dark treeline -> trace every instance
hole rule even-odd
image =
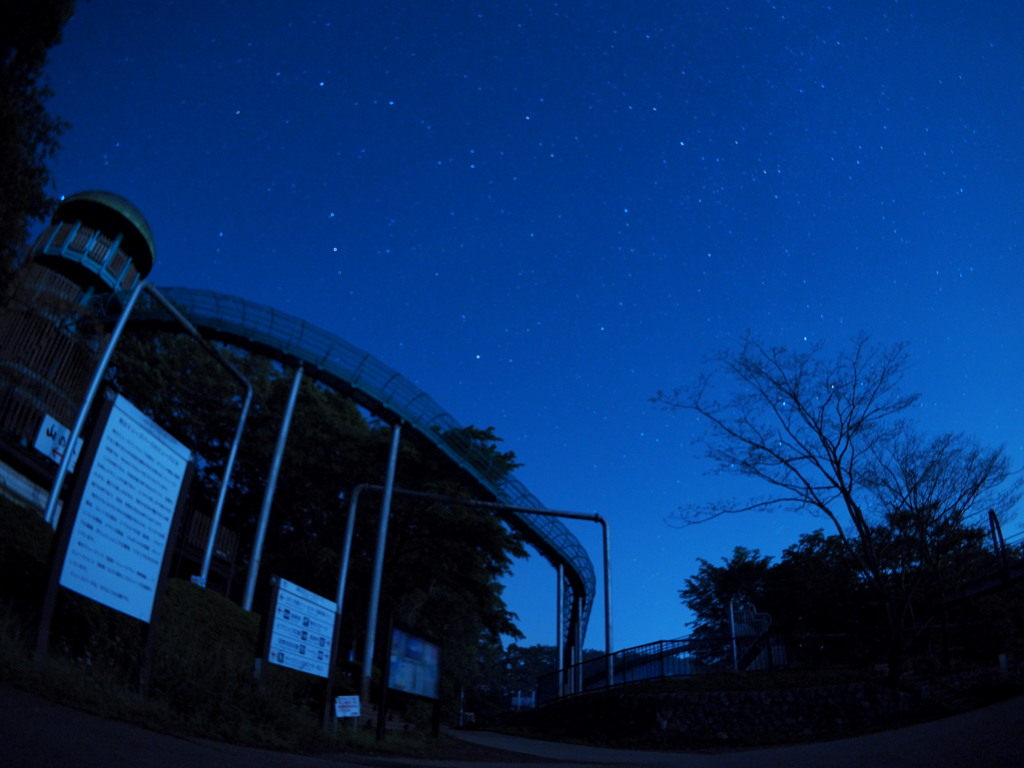
[[[908,417],[921,395],[904,390],[908,359],[905,344],[879,345],[860,335],[833,354],[821,343],[794,349],[771,345],[749,334],[738,349],[723,351],[713,358],[713,368],[690,385],[654,398],[669,409],[694,413],[707,429],[698,442],[715,471],[757,480],[766,494],[746,500],[731,499],[681,509],[680,518],[687,523],[727,514],[789,509],[810,513],[830,526],[830,535],[806,537],[786,554],[773,575],[788,575],[790,586],[776,596],[775,612],[793,630],[812,625],[819,631],[845,631],[871,638],[883,647],[892,685],[898,684],[907,656],[924,630],[939,621],[948,647],[951,627],[947,609],[939,608],[961,585],[980,556],[986,515],[1007,520],[1020,496],[1021,480],[1003,446],[988,448],[963,433],[928,434]],[[701,632],[723,606],[701,593],[699,581],[717,572],[704,562],[696,583],[688,584],[682,597],[693,604]],[[737,550],[729,578],[748,573],[765,577],[769,565],[749,550]],[[756,580],[746,582],[745,590],[757,593]]]
[[[839,536],[817,531],[803,535],[777,559],[740,545],[718,564],[701,559],[697,573],[686,580],[680,599],[694,613],[693,636],[701,640],[726,642],[730,635],[730,608],[753,607],[771,617],[770,635],[785,639],[792,665],[836,664],[862,666],[886,662],[890,635],[879,597],[859,563]],[[1000,653],[1016,657],[1024,650],[1024,587],[1018,584],[984,594],[971,592],[980,585],[998,582],[1003,562],[988,545],[986,529],[963,526],[947,533],[941,562],[927,565],[914,556],[915,542],[900,538],[899,532],[875,533],[888,538],[886,571],[891,579],[912,587],[898,632],[902,653],[913,670],[921,672],[995,663]],[[1007,553],[1011,561],[1019,561],[1022,554],[1017,547]]]
[[[522,637],[502,598],[501,577],[508,573],[514,558],[527,556],[522,541],[493,515],[468,508],[395,495],[385,557],[380,618],[393,619],[440,641],[444,648],[444,696],[452,702],[469,690],[494,686],[494,659],[501,655],[501,637]],[[358,483],[384,484],[392,428],[370,416],[347,398],[305,376],[299,392],[265,540],[254,608],[261,611],[271,573],[333,599],[336,592],[347,516],[347,496]],[[189,513],[212,515],[245,392],[194,340],[179,334],[139,329],[123,338],[108,375],[109,382],[196,454],[198,471],[189,498]],[[254,395],[223,511],[222,525],[239,535],[239,553],[232,579],[211,577],[211,587],[241,599],[271,462],[294,373],[271,360],[230,347],[221,349],[252,384]],[[380,493],[366,491],[359,506],[345,601],[339,659],[361,659],[369,589],[381,501]],[[464,498],[481,498],[482,490],[433,446],[407,429],[402,436],[395,486]],[[500,451],[494,431],[467,426],[464,430],[476,449],[489,455],[490,463],[511,471],[516,465],[514,453]],[[199,571],[199,563],[182,561],[177,575],[186,577]]]

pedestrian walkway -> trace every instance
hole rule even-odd
[[[450,730],[446,732],[449,736],[492,749],[497,749],[551,760],[606,764],[639,765],[665,765],[679,759],[680,755],[676,753],[654,752],[602,748],[568,743],[539,740],[483,731]]]
[[[57,765],[78,768],[109,768],[113,765],[153,768],[326,768],[343,765],[371,766],[375,768],[437,768],[465,766],[475,768],[560,768],[564,766],[662,766],[666,768],[920,768],[973,768],[1022,768],[1024,759],[1020,745],[1020,727],[1024,720],[1024,697],[930,723],[843,740],[794,746],[718,753],[663,753],[606,749],[515,737],[480,731],[451,731],[451,735],[507,754],[471,761],[434,760],[341,753],[329,755],[299,755],[249,748],[196,739],[183,739],[88,714],[0,684],[0,765],[4,768],[52,768]]]
[[[607,749],[530,739],[480,731],[452,731],[451,735],[480,745],[553,761],[597,766],[620,765],[644,765],[671,768],[918,768],[964,768],[969,765],[990,768],[1024,768],[1024,748],[1019,733],[1024,719],[1024,697],[1017,698],[952,717],[917,725],[840,740],[790,746],[714,753],[673,753]]]

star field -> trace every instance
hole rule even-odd
[[[525,465],[518,475],[550,508],[601,513],[611,521],[617,647],[683,635],[687,618],[675,594],[701,557],[715,561],[740,544],[774,555],[819,521],[797,515],[749,516],[678,530],[663,522],[678,505],[745,493],[727,478],[707,477],[690,444],[700,424],[650,407],[652,393],[693,380],[708,353],[735,343],[748,328],[777,344],[842,343],[863,329],[880,342],[910,342],[911,388],[925,393],[917,416],[932,430],[966,431],[989,443],[1006,443],[1018,467],[1024,459],[1024,422],[1016,380],[1022,371],[1020,238],[1024,195],[1024,13],[1018,3],[872,0],[854,5],[743,0],[728,4],[566,2],[341,4],[310,0],[282,4],[153,0],[132,5],[95,0],[79,5],[51,59],[52,110],[72,122],[54,169],[60,193],[103,187],[127,196],[146,214],[157,240],[156,284],[218,290],[279,308],[342,336],[405,374],[464,423],[492,426]],[[535,556],[510,580],[507,596],[531,642],[554,643],[554,574]],[[599,562],[600,531],[572,526]]]

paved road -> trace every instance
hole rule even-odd
[[[656,753],[598,749],[477,732],[462,733],[461,737],[489,747],[522,753],[527,768],[566,765],[566,761],[582,766],[651,765],[669,768],[964,768],[976,766],[987,768],[1024,768],[1021,732],[1024,721],[1024,696],[1012,700],[941,721],[841,741],[719,754]],[[453,765],[444,761],[380,758],[356,755],[301,756],[175,737],[96,717],[0,684],[0,767],[5,768],[254,768],[329,768],[340,765],[427,767]],[[470,763],[481,768],[514,768],[517,762]]]

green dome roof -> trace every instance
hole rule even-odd
[[[141,277],[147,276],[155,263],[155,247],[152,232],[142,213],[124,197],[108,191],[82,191],[69,196],[59,202],[53,216],[54,220],[68,222],[79,221],[109,236],[123,234],[121,249],[132,258],[134,265]]]

